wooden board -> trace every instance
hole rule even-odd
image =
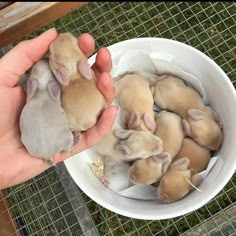
[[[0,48],[5,46],[28,34],[29,34],[38,29],[52,22],[77,8],[81,7],[83,5],[88,3],[86,2],[34,2],[36,3],[30,2],[15,2],[7,6],[0,11]]]
[[[19,229],[14,219],[14,217],[12,211],[9,207],[9,203],[6,198],[3,197],[4,193],[2,190],[2,196],[0,193],[0,236],[8,236],[12,235],[17,236],[21,236]]]

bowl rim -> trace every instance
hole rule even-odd
[[[107,209],[117,214],[136,219],[147,220],[162,220],[174,218],[179,217],[197,210],[206,204],[216,196],[226,185],[232,177],[236,169],[236,161],[230,170],[226,174],[224,180],[219,184],[201,201],[195,202],[194,204],[190,205],[186,208],[183,208],[182,211],[175,212],[164,214],[160,217],[158,214],[143,215],[139,213],[134,213],[130,214],[126,211],[116,205],[113,205],[108,202],[100,200],[99,198],[88,191],[85,185],[81,182],[77,183],[73,175],[73,171],[70,172],[70,162],[71,158],[80,155],[79,153],[64,161],[64,163],[70,175],[76,183],[81,190],[89,197],[98,204]],[[175,40],[166,38],[156,37],[135,37],[135,38],[124,40],[113,44],[106,47],[109,51],[113,48],[121,45],[138,41],[156,41],[158,42],[163,41],[178,45],[185,47],[204,58],[218,70],[224,79],[224,80],[228,85],[228,89],[236,101],[236,92],[234,87],[231,81],[227,75],[216,62],[201,51],[192,46],[182,42]],[[97,53],[89,57],[88,60],[89,64],[94,64]],[[144,48],[139,50],[145,50]]]

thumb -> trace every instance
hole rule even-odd
[[[51,42],[55,40],[57,36],[57,31],[53,28],[43,33],[37,37],[33,39],[27,40],[21,42],[0,59],[0,84],[7,86],[12,87],[16,85],[19,79],[19,77],[23,75],[27,70],[31,68],[34,63],[38,61],[48,52]]]

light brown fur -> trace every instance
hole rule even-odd
[[[218,150],[223,142],[223,133],[221,129],[217,123],[212,120],[206,113],[198,110],[190,109],[188,113],[188,118],[185,120],[183,120],[183,125],[186,135],[192,138],[199,144],[211,150]]]
[[[182,124],[182,120],[180,116],[172,112],[165,111],[161,111],[155,116],[156,124],[156,129],[154,133],[156,135],[162,139],[163,143],[163,151],[169,153],[172,159],[173,159],[180,150],[184,137],[184,132]]]
[[[157,182],[163,175],[165,173],[171,162],[171,158],[169,154],[164,152],[158,155],[149,157],[145,159],[137,160],[133,163],[129,170],[129,177],[131,182],[135,184],[145,184],[149,185]]]
[[[154,102],[162,109],[166,109],[176,113],[181,116],[184,120],[183,122],[185,134],[188,136],[193,138],[199,144],[212,150],[217,150],[223,142],[223,135],[221,129],[223,126],[222,122],[215,111],[210,107],[205,105],[199,93],[192,88],[186,85],[183,80],[177,78],[173,76],[167,75],[163,75],[160,80],[151,83],[151,88],[154,98]],[[196,112],[192,112],[193,110],[204,115],[196,115],[195,117]]]
[[[105,108],[106,105],[105,100],[102,94],[97,87],[97,80],[93,71],[89,71],[90,67],[86,66],[87,58],[79,48],[77,38],[69,33],[63,33],[58,36],[56,40],[51,43],[50,48],[50,53],[49,60],[51,68],[57,78],[61,76],[66,80],[62,80],[63,83],[62,88],[62,106],[66,113],[68,118],[71,131],[84,131],[94,126]],[[88,76],[92,75],[89,79],[82,76],[81,71],[87,71]],[[78,68],[83,69],[80,71]],[[66,81],[68,78],[68,84]]]
[[[180,150],[184,138],[184,134],[182,125],[182,121],[181,117],[174,113],[166,111],[162,111],[155,115],[156,127],[154,134],[162,140],[163,144],[163,153],[158,156],[153,156],[143,160],[136,160],[130,169],[130,179],[133,183],[140,184],[152,184],[158,181],[161,177],[166,171],[169,165],[176,155]]]
[[[201,180],[200,176],[197,173],[201,172],[206,169],[211,157],[209,150],[197,144],[196,142],[189,138],[185,138],[182,146],[180,151],[167,171],[165,175],[161,178],[160,184],[158,188],[157,195],[160,200],[164,202],[169,203],[179,200],[186,196],[193,188],[186,180],[185,177],[188,178],[193,185],[198,186]],[[195,172],[189,172],[192,168]]]
[[[209,113],[210,117],[212,114],[205,105],[199,93],[192,88],[186,85],[183,80],[173,76],[169,75],[163,75],[161,78],[151,85],[151,89],[153,93],[154,101],[158,107],[159,106],[162,109],[168,110],[176,113],[183,118],[187,118],[187,114],[188,110],[192,108],[201,110]]]
[[[128,130],[122,129],[118,123],[114,123],[111,132],[98,142],[94,147],[96,151],[103,161],[103,174],[99,174],[103,182],[107,182],[105,175],[105,170],[107,166],[112,166],[118,164],[122,162],[130,162],[139,159],[144,159],[150,157],[150,156],[159,154],[163,151],[163,147],[161,139],[149,132],[143,131]]]
[[[115,85],[116,96],[122,109],[124,110],[123,115],[123,121],[126,126],[131,129],[154,132],[155,128],[153,105],[154,103],[152,94],[149,87],[149,84],[141,75],[133,73],[134,74],[125,74],[121,79],[115,80],[114,87]]]
[[[147,158],[153,155],[156,155],[162,152],[163,150],[162,142],[160,138],[154,135],[149,132],[143,131],[127,130],[123,129],[116,123],[114,123],[111,132],[98,142],[95,146],[95,150],[101,155],[108,159],[114,163],[118,163],[124,161],[133,161],[139,159]]]

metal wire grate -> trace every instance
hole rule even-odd
[[[7,209],[0,210],[0,216],[7,213],[11,215],[7,224],[16,221],[12,235],[21,235],[25,236],[32,235],[42,236],[47,235],[74,235],[85,235],[118,236],[122,235],[139,236],[149,236],[159,235],[163,236],[190,235],[205,235],[209,236],[228,235],[236,235],[236,173],[221,192],[207,204],[198,210],[178,218],[158,221],[149,221],[132,219],[118,215],[105,209],[94,202],[82,192],[71,179],[62,162],[55,167],[48,170],[42,174],[25,183],[0,192],[0,205],[9,205]],[[96,49],[124,40],[137,37],[161,37],[173,39],[190,45],[202,51],[216,62],[227,74],[234,84],[236,80],[236,3],[210,2],[205,3],[187,2],[163,2],[109,3],[90,3],[78,9],[56,21],[17,41],[13,45],[26,38],[33,38],[49,28],[54,27],[60,32],[68,31],[77,36],[87,31],[96,39]]]

